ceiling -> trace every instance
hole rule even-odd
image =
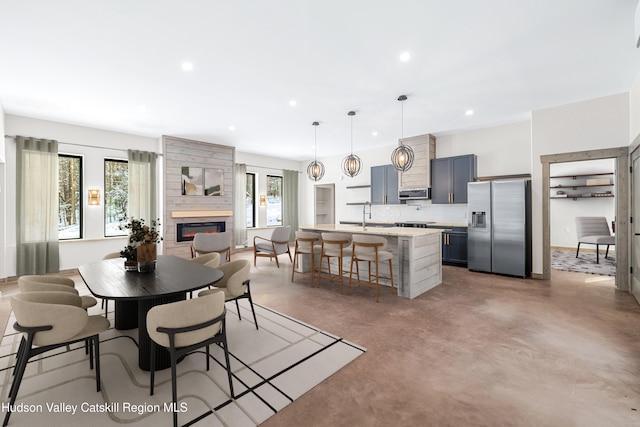
[[[633,23],[637,0],[312,0],[214,0],[55,0],[2,0],[0,7],[0,99],[7,113],[154,137],[169,135],[234,146],[240,151],[304,161],[314,157],[314,121],[321,122],[317,130],[317,157],[326,157],[355,151],[396,143],[400,135],[441,134],[528,119],[533,110],[629,91],[640,66],[640,50],[635,48]],[[351,139],[350,109],[356,111]],[[184,61],[192,62],[192,72],[181,69]],[[398,56],[409,51],[411,59],[403,63]],[[403,104],[396,99],[403,93],[409,97]]]

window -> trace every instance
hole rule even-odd
[[[128,162],[123,160],[117,160],[105,159],[104,164],[104,211],[105,237],[125,235],[127,234],[126,230],[119,230],[119,226],[121,219],[127,217],[128,205]]]
[[[254,227],[256,226],[255,219],[255,173],[246,173],[246,191],[245,195],[246,217],[246,224],[247,228]]]
[[[59,240],[78,239],[82,238],[82,207],[83,203],[82,196],[82,157],[77,156],[58,154],[58,204],[59,208],[58,219]]]
[[[282,225],[282,186],[283,178],[280,176],[273,176],[267,175],[267,226],[273,226]]]

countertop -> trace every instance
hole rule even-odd
[[[468,222],[445,222],[437,221],[429,224],[428,223],[429,227],[468,227]],[[422,222],[422,221],[415,220],[391,221],[386,221],[382,220],[380,221],[374,220],[368,220],[367,223],[374,224],[394,225],[397,222],[409,222],[407,223],[416,222]],[[351,223],[361,224],[362,220],[341,220],[341,222],[352,224]]]
[[[310,230],[332,232],[340,232],[360,234],[370,234],[387,236],[410,237],[422,236],[432,234],[438,234],[443,231],[440,229],[415,228],[403,227],[381,227],[367,226],[365,230],[360,226],[341,224],[342,225],[328,224],[319,224],[314,226],[312,225],[302,226],[298,227],[303,230]]]

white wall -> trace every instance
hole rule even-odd
[[[595,198],[575,199],[569,198],[565,199],[550,199],[550,222],[551,238],[550,242],[552,247],[577,248],[577,238],[575,226],[575,216],[602,216],[606,217],[609,225],[615,218],[615,198]],[[595,160],[552,164],[550,176],[559,176],[615,172],[615,161],[611,159]],[[576,190],[568,190],[567,193],[575,193],[610,190],[615,194],[615,187],[580,188]],[[570,185],[571,179],[551,179],[551,185]],[[610,178],[614,183],[614,176],[604,176],[600,178]],[[552,196],[558,189],[551,189]],[[587,246],[590,250],[592,247]]]
[[[478,177],[489,176],[524,174],[530,173],[532,168],[531,145],[531,120],[496,126],[453,134],[436,135],[436,158],[470,154],[476,154],[478,158]]]
[[[127,159],[127,149],[161,152],[161,144],[159,139],[138,136],[54,122],[11,115],[5,115],[5,133],[13,136],[18,135],[59,140],[59,153],[81,155],[83,158],[84,190],[94,186],[101,190],[101,200],[104,194],[104,176],[103,163],[105,158]],[[84,238],[80,240],[64,241],[60,243],[60,270],[75,268],[79,265],[99,259],[106,253],[118,251],[124,246],[125,238],[104,238],[103,199],[100,206],[84,206]],[[8,230],[15,230],[15,204],[16,196],[15,180],[8,180],[6,189],[7,213],[5,224]],[[15,275],[16,258],[15,235],[7,235],[5,246],[6,269],[4,277]],[[11,139],[6,145],[7,161],[6,176],[15,176],[15,144]],[[72,144],[88,145],[92,147],[77,146]]]
[[[624,93],[536,111],[532,112],[532,157],[534,165],[532,170],[533,264],[533,273],[542,274],[542,198],[549,196],[542,193],[542,169],[540,165],[540,156],[543,155],[628,146],[629,142],[629,93]]]
[[[3,106],[0,99],[0,278],[4,278],[7,277],[6,270],[6,238],[7,234],[6,217],[6,177],[5,150],[5,117]]]
[[[630,128],[630,136],[629,141],[632,142],[640,133],[640,72],[638,72],[629,93],[629,106]]]

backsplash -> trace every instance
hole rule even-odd
[[[463,223],[467,222],[467,204],[432,204],[431,201],[409,201],[410,204],[388,205],[375,205],[371,206],[371,221],[388,222],[427,221]],[[349,205],[345,218],[338,218],[338,222],[347,220],[354,221],[362,221],[362,206],[358,205]],[[369,209],[367,206],[367,213]]]

